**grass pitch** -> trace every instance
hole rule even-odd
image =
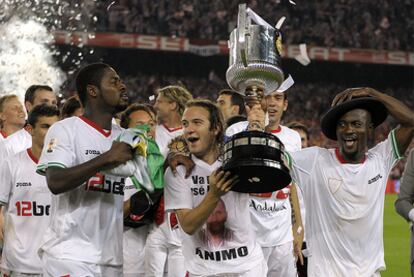
[[[410,277],[409,252],[410,245],[409,236],[409,225],[404,219],[395,212],[394,205],[397,195],[389,195],[391,194],[385,196],[384,219],[384,239],[385,255],[386,271],[382,271],[381,277]]]

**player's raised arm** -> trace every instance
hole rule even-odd
[[[337,95],[333,101],[332,106],[340,104],[344,101],[354,98],[368,96],[373,97],[383,103],[389,113],[401,126],[396,130],[396,140],[399,152],[399,153],[404,154],[410,143],[414,135],[414,113],[410,109],[410,108],[400,101],[395,98],[391,96],[377,91],[377,90],[368,87],[366,88],[349,89]]]

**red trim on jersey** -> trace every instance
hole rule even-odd
[[[281,126],[279,125],[277,129],[269,131],[272,133],[275,134],[280,132],[281,130]]]
[[[2,130],[1,129],[0,134],[4,137],[2,138],[7,138],[7,134]]]
[[[79,116],[79,118],[92,127],[95,128],[95,129],[106,137],[109,137],[111,134],[111,130],[107,131],[105,130],[96,123],[89,119],[83,116]]]
[[[34,163],[38,164],[38,160],[39,161],[33,154],[31,148],[29,148],[28,150],[27,148],[27,152],[29,156],[33,161]]]
[[[347,162],[340,152],[339,148],[335,148],[335,154],[338,160],[341,164],[345,164],[350,162]],[[364,158],[358,163],[364,163],[366,159],[366,155],[364,155]]]
[[[176,132],[174,131],[181,130],[182,129],[182,125],[181,127],[173,128],[171,129],[164,124],[161,124],[168,130],[166,131],[172,132]]]

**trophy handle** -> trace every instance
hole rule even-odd
[[[237,28],[238,34],[238,41],[240,52],[241,59],[245,68],[246,67],[248,66],[247,60],[246,45],[247,44],[246,40],[246,36],[250,35],[249,34],[249,30],[248,25],[246,14],[247,14],[246,9],[246,4],[240,4],[239,6],[238,19],[238,24]]]
[[[266,113],[267,110],[266,103],[264,100],[264,92],[262,87],[256,86],[250,86],[246,88],[244,99],[246,105],[251,109],[255,106],[260,106],[262,110]],[[253,122],[249,122],[248,130],[252,131],[250,130],[264,131],[266,126],[262,122],[256,121],[251,121]]]

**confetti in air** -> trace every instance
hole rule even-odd
[[[53,56],[48,44],[52,41],[53,37],[48,33],[46,27],[41,24],[31,20],[24,22],[14,18],[4,24],[0,25],[0,35],[2,42],[0,46],[0,95],[13,93],[19,95],[21,99],[24,99],[24,94],[27,88],[33,84],[45,84],[51,86],[56,90],[61,86],[65,78],[64,74],[60,68],[56,66]]]
[[[52,86],[57,92],[68,77],[58,65],[65,65],[65,71],[70,74],[80,67],[86,55],[93,55],[93,49],[83,47],[82,40],[70,49],[63,51],[54,44],[53,32],[58,30],[69,31],[80,31],[87,32],[91,30],[98,19],[91,14],[96,4],[96,0],[79,1],[82,5],[70,0],[0,0],[0,96],[11,93],[18,94],[22,99],[27,88],[32,84],[44,84]]]
[[[300,63],[305,66],[307,66],[311,61],[307,53],[307,48],[306,44],[299,44],[300,54],[295,56],[295,59]]]
[[[289,74],[288,78],[285,79],[277,90],[277,92],[284,92],[288,90],[288,89],[294,85],[294,81],[291,75]]]

